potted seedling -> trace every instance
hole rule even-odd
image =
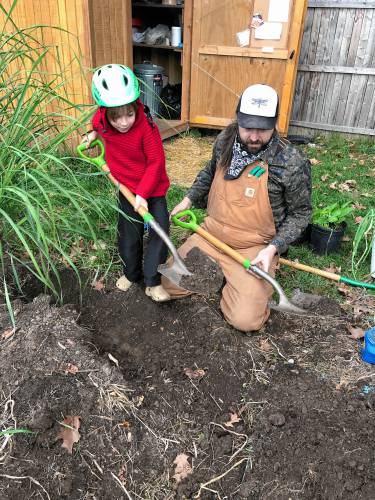
[[[347,226],[346,221],[348,216],[354,209],[350,206],[351,202],[348,202],[341,205],[337,202],[321,208],[316,208],[313,212],[310,243],[314,251],[319,254],[322,255],[328,254],[338,250],[341,245],[341,240]]]

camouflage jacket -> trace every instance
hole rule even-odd
[[[310,162],[305,156],[286,140],[280,137],[275,133],[278,141],[260,158],[269,164],[268,191],[276,229],[276,235],[270,243],[276,246],[279,254],[284,253],[290,244],[299,239],[310,222],[312,208],[311,203],[311,181]],[[199,173],[187,194],[193,205],[199,208],[206,208],[209,192],[221,154],[223,144],[224,130],[218,136],[213,147],[213,153],[211,159]]]

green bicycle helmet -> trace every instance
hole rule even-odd
[[[140,90],[138,81],[132,70],[127,66],[116,64],[109,64],[101,67],[95,71],[92,80],[92,94],[95,101],[99,106],[110,107],[116,107],[131,103],[140,97]]]

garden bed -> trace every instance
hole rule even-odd
[[[86,287],[80,303],[78,289],[70,275],[65,275],[65,306],[56,308],[48,297],[33,290],[34,299],[28,303],[14,301],[18,329],[12,334],[4,306],[1,315],[1,409],[2,429],[22,428],[34,432],[1,437],[0,499],[19,500],[34,498],[85,499],[163,499],[354,498],[371,499],[375,487],[373,429],[375,398],[371,366],[360,361],[358,341],[349,337],[346,325],[354,320],[332,300],[314,298],[313,312],[302,321],[300,317],[273,312],[265,328],[256,334],[245,335],[229,327],[219,311],[219,294],[195,296],[171,303],[154,304],[137,285],[125,293],[115,290],[113,279]],[[62,447],[61,430],[68,429],[60,424],[68,416],[80,417],[79,440],[73,444],[73,453]],[[184,469],[182,473],[176,470],[176,459]]]

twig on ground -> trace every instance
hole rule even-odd
[[[132,498],[120,480],[112,471],[111,474],[112,476],[119,485],[120,487],[124,492],[127,496],[129,500],[132,500]]]
[[[228,463],[232,462],[232,461],[242,450],[246,445],[248,442],[248,437],[246,434],[238,433],[229,429],[225,427],[220,424],[214,422],[210,422],[210,425],[214,425],[219,427],[225,431],[236,436],[245,438],[245,440],[244,442],[236,452],[230,458]]]
[[[218,476],[213,478],[207,482],[200,485],[199,491],[198,491],[197,495],[194,496],[194,498],[199,499],[201,491],[204,489],[207,490],[212,491],[207,488],[207,486],[213,483],[218,481],[224,477],[229,473],[235,468],[242,464],[243,462],[248,460],[248,458],[243,458],[237,462],[229,469],[222,474]]]
[[[280,357],[286,360],[288,359],[281,353],[281,352],[279,348],[275,342],[269,337],[268,338],[268,339],[271,343],[276,349]]]
[[[49,500],[51,500],[49,495],[45,488],[40,484],[37,480],[30,476],[13,476],[5,474],[0,474],[0,477],[4,477],[10,479],[19,480],[28,479],[33,483],[40,487],[44,492]]]
[[[248,349],[247,352],[250,356],[252,361],[253,369],[250,371],[254,372],[254,375],[257,381],[263,384],[270,382],[267,376],[262,370],[258,370],[256,367],[256,364],[250,349]],[[259,376],[258,373],[258,372],[262,374],[263,376],[264,377]]]
[[[169,443],[170,442],[177,444],[181,444],[180,443],[179,441],[159,436],[144,422],[140,418],[138,415],[136,415],[134,411],[132,411],[132,415],[158,440],[161,440],[164,444],[165,448],[164,452],[168,449]]]

